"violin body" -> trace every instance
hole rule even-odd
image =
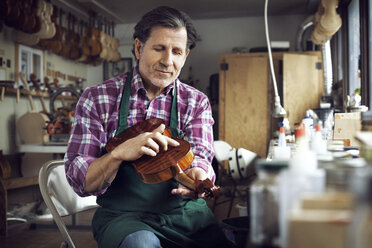
[[[191,149],[190,145],[187,141],[176,138],[172,138],[181,144],[177,147],[169,146],[167,151],[160,150],[156,157],[145,155],[133,162],[133,164],[144,182],[149,184],[153,184],[161,182],[166,181],[175,177],[179,173],[185,169],[190,166],[195,156]]]
[[[80,36],[75,30],[75,17],[72,17],[72,30],[70,30],[71,46],[70,51],[69,58],[73,60],[76,60],[80,58],[82,54],[82,52],[79,45],[80,43]]]
[[[185,174],[183,171],[189,167],[194,159],[195,156],[191,148],[191,146],[187,141],[177,138],[172,137],[180,144],[178,147],[169,146],[167,151],[161,150],[159,152],[155,157],[144,155],[132,163],[135,169],[140,176],[143,182],[151,184],[161,183],[173,178],[189,189],[194,191],[199,194],[205,193],[207,197],[216,197],[219,191],[219,187],[214,185],[209,179],[202,180],[194,180]],[[138,123],[122,132],[113,138],[107,143],[106,148],[107,152],[111,152],[117,146],[129,139],[133,138],[142,133],[147,132],[151,132],[162,124],[166,124],[163,119],[152,118]],[[163,134],[171,138],[171,133],[167,128]]]
[[[5,21],[4,23],[8,26],[14,28],[18,28],[17,26],[18,20],[21,16],[20,4],[18,0],[14,1],[9,0],[5,0],[7,7],[8,10],[6,11],[7,15],[5,17]]]
[[[53,6],[53,12],[51,18],[51,19],[55,26],[55,32],[53,37],[49,40],[47,40],[47,48],[53,52],[54,54],[58,54],[62,51],[63,45],[61,39],[62,41],[62,29],[61,25],[62,23],[60,10],[55,6]],[[60,18],[59,20],[59,24],[57,24],[57,20],[58,16]]]
[[[98,56],[100,53],[102,49],[101,43],[99,42],[100,38],[99,39],[100,34],[100,30],[98,28],[94,27],[90,27],[90,29],[86,30],[86,36],[85,34],[86,39],[84,43],[82,48],[83,54],[85,54],[87,56]]]

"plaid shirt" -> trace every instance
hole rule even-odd
[[[118,127],[119,109],[127,73],[88,88],[84,91],[77,104],[68,147],[64,158],[67,178],[68,181],[76,193],[82,196],[103,194],[107,188],[91,193],[85,192],[85,176],[89,166],[94,160],[103,155],[103,150],[108,141],[113,137]],[[212,181],[215,181],[215,174],[211,164],[212,159],[214,155],[213,144],[213,135],[212,126],[214,122],[212,117],[210,104],[206,95],[192,87],[182,83],[176,78],[178,87],[178,130],[182,138],[188,141],[191,145],[192,149],[195,154],[195,158],[190,167],[199,167],[205,170]],[[150,102],[138,71],[138,67],[134,67],[129,106],[129,111],[127,123],[129,127],[141,121],[151,118],[162,118],[169,126],[172,100],[174,85],[174,81],[158,96]]]

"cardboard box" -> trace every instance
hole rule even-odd
[[[347,239],[348,229],[352,216],[352,196],[347,193],[325,193],[323,194],[310,194],[306,195],[301,198],[301,208],[294,209],[289,216],[289,229],[288,248],[347,248]]]
[[[360,112],[357,112],[353,113],[336,113],[334,117],[334,126],[333,139],[335,140],[339,140],[343,141],[345,146],[359,146],[359,142],[354,137],[356,132],[361,130],[362,125],[361,122],[361,114]]]
[[[351,211],[345,210],[302,210],[293,211],[290,217],[288,248],[347,248],[347,239],[348,225],[351,219]]]

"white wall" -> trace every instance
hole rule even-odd
[[[187,72],[187,67],[192,66],[194,77],[200,81],[199,89],[205,92],[209,84],[209,79],[210,75],[219,71],[219,58],[221,54],[232,53],[232,48],[237,47],[244,47],[248,48],[266,46],[266,40],[264,26],[264,17],[248,17],[246,18],[235,18],[207,20],[200,20],[194,22],[197,30],[201,36],[202,40],[190,54],[187,62],[184,67],[183,73]],[[302,22],[305,16],[277,16],[269,18],[268,23],[269,23],[270,39],[278,41],[286,40],[290,41],[291,47],[294,47],[296,33],[298,25]],[[180,74],[182,78],[187,78],[184,74]]]
[[[85,83],[84,81],[84,86],[85,88],[99,83],[103,81],[103,67],[101,63],[100,65],[94,66],[89,66],[87,69],[87,79]]]
[[[199,80],[200,84],[194,86],[206,93],[209,83],[209,78],[211,74],[218,73],[219,67],[219,59],[220,55],[232,52],[232,48],[237,47],[244,47],[248,48],[266,46],[266,42],[263,17],[243,17],[239,18],[212,19],[206,20],[195,20],[194,24],[202,40],[191,52],[179,78],[188,78],[189,67],[192,66],[192,73],[195,80]],[[297,29],[306,17],[302,15],[292,15],[288,16],[278,16],[270,17],[268,21],[271,40],[281,41],[285,40],[290,41],[291,46],[291,50],[294,50]],[[120,50],[122,57],[131,57],[132,41],[133,28],[135,24],[126,24],[116,26],[116,33],[120,41]]]
[[[20,142],[16,129],[16,124],[19,118],[30,110],[29,103],[26,96],[21,96],[19,104],[16,100],[15,94],[10,94],[6,93],[4,99],[4,101],[0,102],[0,111],[1,115],[0,122],[0,150],[3,150],[3,154],[14,154],[17,150],[17,146]],[[87,80],[84,84],[85,88],[90,82],[98,82],[102,81],[102,66],[97,66],[95,67],[73,61],[51,53],[52,52],[44,52],[44,65],[43,63],[45,77],[47,69],[54,71],[58,71],[64,74],[79,77]],[[0,67],[5,68],[5,72],[6,80],[15,80],[16,46],[12,39],[12,29],[6,26],[5,26],[2,32],[0,32],[0,57],[2,57],[4,61],[11,60],[11,65],[9,69],[4,62]],[[39,99],[35,97],[33,100],[37,111],[43,110]],[[70,81],[66,79],[58,78],[61,86],[75,82]],[[49,106],[49,100],[45,98],[47,109]],[[53,77],[49,76],[50,82],[52,84]]]
[[[194,21],[195,26],[202,39],[191,52],[180,77],[183,78],[188,78],[188,68],[192,65],[194,78],[201,82],[194,86],[207,93],[207,89],[210,75],[214,73],[218,73],[219,65],[219,58],[221,54],[230,53],[233,47],[250,47],[265,46],[264,22],[263,17],[244,17],[238,18],[199,20]],[[14,96],[6,96],[5,100],[0,103],[0,111],[3,115],[0,119],[0,147],[6,155],[16,152],[17,135],[14,126],[17,119],[28,110],[27,98],[22,97],[20,104],[16,104]],[[63,72],[75,75],[83,76],[86,80],[84,87],[96,84],[103,80],[103,70],[102,65],[96,66],[87,66],[72,62],[61,57],[47,53],[45,57],[47,61]],[[305,16],[297,15],[291,16],[277,16],[269,18],[270,34],[272,40],[289,40],[293,48],[295,41],[295,37],[298,26],[305,18]],[[123,24],[116,27],[116,35],[120,41],[120,45],[119,50],[122,57],[130,57],[134,59],[131,52],[133,43],[132,39],[133,29],[135,24]],[[14,79],[13,71],[14,71],[15,52],[14,45],[11,40],[9,29],[5,28],[0,35],[0,48],[1,56],[5,59],[11,59],[13,68],[7,69],[7,79]],[[40,103],[37,102],[37,109],[41,109]]]

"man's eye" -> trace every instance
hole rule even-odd
[[[182,51],[174,51],[173,53],[177,55],[182,55]]]

